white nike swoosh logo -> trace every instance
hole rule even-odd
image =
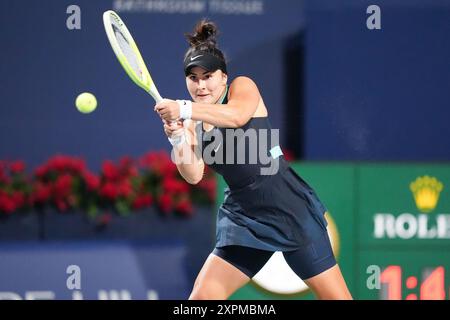
[[[218,146],[216,146],[218,147],[214,149],[214,151],[216,154],[219,149],[221,145],[221,141]]]
[[[194,57],[191,57],[190,60],[193,61],[200,57],[204,56],[202,55],[198,55]]]

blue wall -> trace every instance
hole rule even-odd
[[[448,124],[450,93],[450,1],[325,1],[307,1],[306,12],[307,21],[306,64],[305,157],[310,160],[450,160],[450,128]],[[381,7],[381,30],[367,30],[366,25],[366,7],[374,3]]]
[[[111,296],[111,290],[119,294],[115,299],[125,300],[134,299],[142,300],[151,299],[187,299],[192,285],[185,276],[184,264],[186,255],[186,247],[180,243],[171,243],[161,244],[146,242],[114,241],[102,242],[77,241],[75,242],[25,243],[1,243],[0,248],[0,300],[48,300],[70,300],[74,299],[95,300],[113,300],[115,296]],[[72,270],[73,266],[77,266],[77,271]]]

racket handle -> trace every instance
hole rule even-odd
[[[186,141],[185,136],[184,134],[179,136],[173,137],[168,137],[168,139],[172,146],[174,147],[185,142]],[[177,122],[177,120],[173,120],[169,122],[172,124]],[[163,122],[165,121],[163,120],[162,120]]]
[[[156,103],[160,103],[163,99],[159,93],[155,85],[151,85],[149,90],[148,93],[152,96]]]
[[[154,99],[156,103],[160,103],[163,99],[160,95],[156,88],[154,86],[150,88],[149,93]],[[171,138],[168,138],[172,146],[175,146],[180,144],[184,142],[185,140],[185,139],[184,135],[175,137]],[[170,122],[172,123],[176,123],[176,120],[174,120]]]
[[[150,89],[149,93],[154,99],[157,104],[161,102],[163,99],[160,95],[158,91],[157,92],[156,87],[154,87]],[[176,121],[177,120],[173,120],[172,122],[171,120],[171,123],[175,123]]]

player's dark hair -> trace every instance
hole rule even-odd
[[[219,59],[225,64],[226,63],[224,55],[221,50],[217,46],[217,41],[218,29],[215,23],[211,22],[206,19],[203,19],[197,23],[192,33],[190,34],[185,34],[190,46],[185,55],[185,59],[189,56],[194,52],[205,52],[213,55]]]

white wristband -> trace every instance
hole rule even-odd
[[[192,115],[192,102],[188,100],[176,100],[180,108],[180,118],[185,119],[191,119]]]
[[[186,137],[184,132],[182,135],[180,135],[172,137],[168,137],[168,139],[172,146],[178,146],[182,144],[186,141]]]

